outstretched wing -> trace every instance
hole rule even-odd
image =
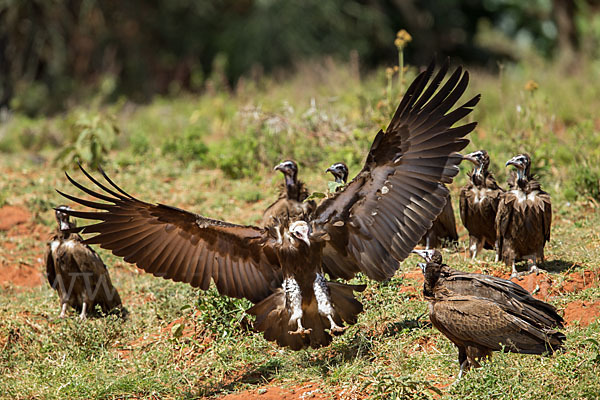
[[[404,259],[432,225],[432,221],[439,215],[445,204],[449,191],[442,183],[450,183],[458,171],[458,165],[463,158],[457,153],[469,143],[463,137],[474,129],[476,122],[454,127],[453,125],[470,113],[481,97],[477,96],[450,112],[467,88],[469,76],[459,67],[441,88],[439,87],[448,69],[447,62],[430,82],[434,68],[433,63],[414,80],[404,96],[385,133],[381,131],[376,135],[362,170],[345,188],[323,202],[317,209],[313,219],[315,228],[328,231],[330,238],[324,250],[323,269],[334,277],[349,278],[359,271],[364,271],[371,279],[382,280],[392,277],[398,266],[397,260]]]
[[[81,168],[84,174],[105,193],[100,193],[83,186],[66,174],[71,183],[92,197],[108,202],[103,203],[82,199],[60,192],[65,197],[82,205],[102,211],[85,212],[70,210],[60,210],[75,217],[102,221],[95,224],[74,228],[75,232],[99,234],[84,240],[85,244],[97,244],[154,275],[186,283],[204,290],[208,289],[212,278],[220,294],[246,299],[256,303],[272,293],[272,287],[282,281],[281,274],[276,258],[266,245],[266,231],[252,226],[243,226],[206,218],[171,206],[143,202],[126,193],[110,180],[102,170],[101,173],[114,190],[102,184]]]

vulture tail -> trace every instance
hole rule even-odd
[[[257,316],[254,325],[255,330],[262,332],[266,340],[275,341],[278,345],[291,348],[293,350],[298,350],[308,347],[317,348],[329,345],[332,340],[329,319],[319,313],[317,301],[314,297],[304,299],[302,304],[303,314],[301,322],[305,329],[309,329],[310,333],[303,335],[289,333],[298,327],[289,325],[291,313],[286,306],[286,297],[284,291],[280,288],[269,296],[249,309],[247,313]],[[363,310],[362,304],[354,298],[354,291],[363,291],[366,285],[350,285],[334,282],[326,282],[334,312],[332,317],[336,324],[343,327],[344,323],[350,325],[356,323],[358,314]]]

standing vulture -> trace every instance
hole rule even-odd
[[[462,156],[457,153],[469,143],[463,137],[473,130],[476,122],[452,127],[472,111],[481,96],[476,96],[459,107],[454,107],[468,86],[468,73],[459,67],[440,88],[449,66],[446,62],[435,76],[433,63],[417,76],[407,91],[385,132],[380,130],[375,137],[362,170],[341,190],[321,202],[313,214],[289,218],[277,218],[265,228],[239,225],[207,218],[175,207],[141,201],[123,191],[100,170],[108,185],[100,182],[82,169],[84,173],[103,193],[85,187],[66,174],[70,182],[85,193],[105,202],[90,201],[59,192],[68,199],[96,210],[90,212],[68,211],[71,216],[101,221],[76,229],[83,233],[98,233],[87,239],[85,243],[97,244],[156,276],[186,282],[205,291],[213,280],[221,295],[248,299],[255,304],[248,312],[256,316],[255,329],[264,332],[265,338],[296,350],[310,346],[316,348],[330,344],[333,334],[343,333],[346,324],[355,323],[363,305],[354,298],[354,291],[364,291],[364,286],[325,281],[324,272],[333,278],[351,279],[358,271],[378,281],[391,278],[398,267],[398,260],[405,259],[443,208],[448,191],[444,184],[450,183],[457,172]]]
[[[427,261],[419,264],[424,274],[424,297],[430,301],[429,310],[431,323],[458,347],[460,370],[458,378],[471,367],[479,368],[479,359],[491,357],[493,351],[504,351],[528,354],[536,354],[551,353],[560,348],[566,336],[553,328],[562,327],[563,321],[552,305],[534,298],[525,290],[511,281],[479,274],[466,273],[454,270],[443,264],[440,252],[414,250]]]
[[[433,222],[432,227],[428,230],[419,243],[425,246],[427,249],[432,248],[441,247],[443,243],[456,242],[458,241],[458,234],[456,228],[456,224],[450,193],[448,192],[445,205],[441,213]]]
[[[534,262],[528,273],[539,272],[537,264],[544,261],[544,245],[550,238],[550,234],[552,215],[551,202],[549,194],[543,191],[539,182],[533,178],[530,172],[531,160],[529,154],[520,154],[507,161],[506,166],[513,165],[517,171],[516,176],[512,177],[509,183],[510,190],[503,194],[500,201],[496,218],[496,223],[498,246],[498,253],[507,266],[512,265],[512,277],[518,276],[515,265],[516,261],[530,259]]]
[[[88,246],[78,234],[70,232],[77,228],[75,224],[70,222],[68,212],[73,210],[65,206],[60,206],[55,209],[55,215],[58,225],[56,232],[47,244],[46,258],[46,268],[47,278],[52,288],[58,291],[60,299],[61,309],[59,317],[64,319],[68,304],[80,313],[80,318],[85,320],[87,312],[93,312],[96,304],[100,306],[103,313],[107,314],[112,311],[124,312],[119,294],[113,286],[107,269],[98,254]]]
[[[470,256],[474,259],[481,252],[482,248],[491,249],[496,249],[496,216],[500,199],[504,192],[488,169],[491,160],[486,150],[479,150],[462,157],[475,164],[475,168],[470,174],[470,180],[460,191],[460,217],[469,234],[469,248]],[[496,262],[499,256],[497,252]]]
[[[304,200],[310,195],[304,183],[297,178],[298,171],[298,167],[296,162],[292,160],[288,160],[277,165],[274,169],[282,172],[284,176],[284,190],[281,190],[279,198],[264,211],[262,219],[262,226],[267,226],[273,223],[274,219],[284,217],[295,217],[302,214],[309,214],[313,212],[316,207],[316,203],[312,200],[308,201]]]

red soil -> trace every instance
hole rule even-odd
[[[12,206],[6,205],[0,209],[0,231],[6,231],[19,224],[22,224],[30,219],[30,213],[26,209],[16,206]]]
[[[17,206],[5,206],[0,209],[0,231],[5,230],[7,239],[0,243],[0,287],[11,286],[25,288],[32,288],[42,285],[45,280],[41,263],[45,250],[45,244],[49,236],[49,228],[31,222],[31,214],[24,208]],[[25,238],[33,240],[36,244],[32,247],[29,243],[25,251],[18,248]]]
[[[307,384],[294,388],[286,389],[275,386],[266,386],[261,388],[249,390],[224,396],[219,399],[224,400],[251,400],[255,399],[260,400],[296,400],[313,399],[317,400],[322,399],[328,399],[332,398],[330,394],[326,394],[314,384]],[[336,397],[337,398],[345,398],[349,399],[353,397]]]
[[[567,323],[571,324],[578,321],[581,326],[586,326],[595,321],[600,317],[600,301],[593,302],[589,301],[575,301],[568,304],[564,311],[564,318]]]

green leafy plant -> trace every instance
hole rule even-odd
[[[65,146],[55,158],[55,162],[64,167],[73,166],[76,162],[80,163],[84,163],[95,169],[104,162],[109,152],[113,147],[116,137],[121,132],[113,116],[100,114],[91,115],[83,113],[77,117],[75,121],[70,127],[70,143]]]

